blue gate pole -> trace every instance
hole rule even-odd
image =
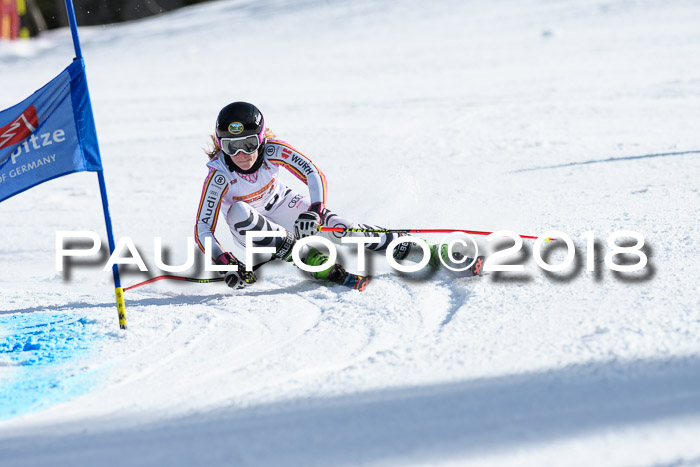
[[[99,170],[97,173],[108,239],[110,255],[114,254],[115,245],[106,187],[103,170]],[[114,264],[112,268],[115,288],[115,292],[120,329],[127,329],[125,305],[122,285],[121,287],[118,265]],[[82,60],[82,53],[78,34],[76,18],[72,0],[65,0],[66,8],[76,55],[76,60]]]

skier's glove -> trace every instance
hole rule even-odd
[[[216,259],[216,263],[220,265],[235,265],[239,268],[230,271],[222,272],[220,273],[225,274],[224,280],[228,286],[234,289],[242,289],[251,285],[256,282],[255,274],[251,271],[246,271],[245,265],[241,264],[231,253],[227,252],[221,255]]]
[[[312,204],[307,211],[300,214],[294,225],[294,230],[296,238],[299,239],[314,235],[319,232],[318,231],[319,226],[322,226],[325,221],[325,213],[326,209],[323,203],[318,202]]]
[[[255,283],[256,279],[255,274],[251,271],[246,271],[244,266],[241,264],[239,264],[239,269],[237,270],[227,272],[224,279],[228,286],[234,289],[242,289],[247,287]]]

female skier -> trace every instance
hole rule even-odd
[[[208,174],[205,180],[197,214],[195,238],[201,250],[205,253],[205,238],[212,237],[212,259],[219,265],[238,266],[225,274],[225,281],[229,287],[239,289],[252,285],[256,280],[254,272],[247,271],[242,261],[223,249],[213,235],[219,215],[223,216],[237,245],[245,249],[247,231],[281,231],[285,236],[260,238],[253,241],[253,245],[276,248],[275,254],[256,255],[253,270],[269,261],[277,259],[291,261],[293,244],[298,239],[317,234],[339,243],[342,236],[366,234],[319,232],[319,226],[351,228],[378,228],[374,226],[353,223],[338,216],[326,207],[326,178],[311,160],[285,142],[277,139],[265,126],[263,115],[254,105],[243,102],[234,102],[224,107],[218,115],[215,133],[212,137],[214,148],[209,151]],[[363,291],[370,278],[349,273],[337,262],[320,272],[312,273],[314,278],[348,286]],[[395,248],[393,253],[394,259],[418,262],[423,258],[423,250],[407,241]],[[286,186],[279,178],[279,167],[284,167],[308,186],[308,196],[296,192]],[[303,247],[300,256],[305,265],[316,266],[326,263],[328,258],[313,248]],[[367,249],[377,252],[383,252],[398,234],[371,234],[380,238],[380,243],[366,245]],[[437,264],[438,246],[431,246],[431,264]]]

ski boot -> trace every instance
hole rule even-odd
[[[467,264],[474,262],[469,268],[463,271],[468,276],[481,275],[485,256],[479,256],[474,260],[457,251],[452,250],[452,256],[454,260],[450,259],[448,252],[448,244],[439,245],[435,244],[429,246],[430,255],[427,266],[434,270],[439,269],[442,265],[446,264],[457,269],[461,269]],[[414,243],[408,243],[408,248],[394,249],[394,259],[399,260],[406,260],[417,263],[423,260],[424,250]]]
[[[449,265],[456,268],[460,268],[461,265],[465,265],[473,262],[469,269],[468,269],[463,272],[467,272],[467,276],[481,275],[485,256],[477,256],[476,261],[472,258],[466,257],[461,253],[453,250],[452,255],[453,261],[448,254],[448,245],[445,244],[441,245],[430,245],[430,253],[429,266],[433,268],[439,267],[441,263]],[[442,261],[439,260],[441,256]]]
[[[336,263],[324,270],[311,273],[312,277],[321,280],[327,280],[336,284],[342,285],[360,291],[364,291],[371,279],[371,276],[362,276],[353,274],[346,271],[341,265]],[[304,263],[311,266],[315,266],[323,264],[328,260],[328,257],[311,247],[305,259],[304,257]]]

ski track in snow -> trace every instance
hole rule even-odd
[[[559,1],[445,2],[221,0],[130,23],[80,29],[116,236],[130,236],[151,268],[155,235],[171,249],[172,264],[183,264],[205,171],[202,149],[221,105],[240,99],[256,103],[277,135],[308,155],[327,174],[330,208],[350,218],[394,228],[463,228],[537,235],[554,228],[573,237],[577,261],[564,272],[546,274],[533,263],[531,241],[508,260],[525,264],[524,273],[490,273],[478,279],[445,272],[402,275],[390,270],[382,256],[368,255],[373,281],[364,293],[316,283],[290,265],[269,264],[254,288],[235,294],[221,284],[156,283],[126,292],[128,331],[119,331],[110,273],[100,271],[107,257],[77,264],[64,274],[55,271],[55,231],[104,229],[95,174],[81,173],[53,180],[0,204],[0,460],[1,466],[156,465],[321,465],[582,465],[700,465],[700,317],[699,265],[700,83],[699,6],[693,1]],[[20,44],[0,43],[0,109],[15,104],[67,67],[73,52],[69,32],[64,28]],[[649,264],[641,274],[613,274],[604,264],[607,237],[616,230],[635,230],[644,235]],[[578,236],[589,230],[596,234],[595,272],[586,271],[586,243]],[[122,268],[125,286],[145,280],[133,267]],[[550,264],[564,260],[562,243],[548,246]],[[216,237],[229,249],[234,247],[221,222]],[[356,259],[343,249],[343,263],[352,271]],[[284,178],[291,187],[304,190],[294,178]],[[478,238],[480,250],[489,252],[487,240]],[[202,275],[201,259],[190,275]]]

